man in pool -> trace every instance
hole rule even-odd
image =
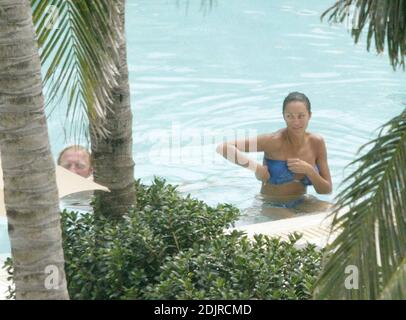
[[[73,145],[64,149],[60,154],[57,161],[57,164],[72,172],[73,172],[85,178],[90,178],[93,172],[91,154],[87,149],[82,146],[78,145]]]
[[[270,207],[283,209],[285,216],[291,216],[294,211],[318,211],[328,209],[328,203],[316,200],[306,196],[307,186],[313,185],[318,194],[328,194],[332,192],[332,182],[327,160],[327,154],[324,139],[320,136],[306,131],[312,114],[310,101],[303,93],[292,92],[284,99],[282,111],[286,127],[270,134],[263,134],[253,138],[230,141],[218,145],[216,151],[231,162],[251,170],[255,173],[256,178],[262,182],[261,192]],[[264,160],[262,165],[245,156],[242,152],[264,152]]]

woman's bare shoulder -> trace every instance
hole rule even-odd
[[[273,153],[275,150],[279,150],[282,144],[283,140],[283,131],[281,130],[277,131],[272,133],[266,134],[266,143],[265,154],[269,156],[269,154]]]
[[[320,134],[308,132],[308,136],[311,142],[320,143],[324,142],[324,139]]]
[[[325,148],[325,143],[324,139],[320,134],[312,133],[309,132],[309,140],[310,142],[316,150],[320,150],[324,148]]]
[[[259,138],[263,139],[267,142],[273,142],[277,141],[281,139],[282,135],[280,131],[276,131],[276,132],[269,133],[265,133],[258,136]]]
[[[284,133],[285,135],[286,128],[281,128],[283,129],[280,129],[276,131],[269,134],[269,135],[273,137],[274,140],[282,140],[284,137]]]

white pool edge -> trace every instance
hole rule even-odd
[[[330,212],[323,212],[321,213],[313,214],[267,222],[265,222],[237,227],[227,230],[236,230],[245,232],[250,240],[257,234],[261,234],[273,237],[279,237],[283,240],[288,240],[290,234],[297,232],[302,234],[302,238],[296,243],[296,247],[302,247],[309,243],[316,245],[319,248],[323,248],[334,239],[334,235],[330,235],[331,217],[328,216]]]

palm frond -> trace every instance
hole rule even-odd
[[[373,40],[378,53],[384,52],[385,46],[385,41],[387,41],[387,49],[392,67],[395,69],[399,66],[405,67],[404,56],[406,52],[406,1],[402,0],[338,0],[335,4],[328,9],[322,14],[321,19],[328,15],[329,22],[347,22],[356,43],[358,42],[363,30],[367,25],[367,50],[369,51]]]
[[[117,61],[118,49],[116,44],[118,20],[118,11],[115,1],[103,0],[94,1],[84,0],[67,1],[63,0],[32,0],[33,18],[40,49],[41,63],[45,70],[44,83],[47,94],[47,107],[52,106],[53,109],[63,101],[67,104],[67,117],[70,123],[71,133],[77,133],[77,127],[87,128],[87,120],[91,126],[96,124],[93,129],[101,136],[107,136],[108,132],[103,126],[107,108],[112,102],[112,89],[116,84],[117,66],[113,61]]]
[[[382,292],[380,298],[387,300],[398,300],[403,299],[406,295],[406,257],[402,263],[399,267],[395,272],[390,280],[387,285]]]
[[[337,196],[335,209],[332,213],[332,231],[338,234],[334,241],[327,247],[323,270],[316,285],[315,298],[322,299],[377,299],[389,285],[397,271],[404,262],[406,255],[406,213],[404,205],[406,201],[406,108],[401,115],[396,117],[384,125],[378,137],[363,147],[369,147],[369,151],[349,165],[359,164],[359,168],[345,180],[349,185]],[[355,266],[359,272],[359,290],[346,288],[345,282],[349,275],[345,273],[348,266]],[[406,299],[406,293],[403,289],[401,296]]]

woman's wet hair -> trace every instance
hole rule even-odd
[[[306,106],[307,109],[310,114],[311,112],[311,105],[310,101],[306,95],[302,93],[298,92],[292,92],[288,94],[284,100],[283,105],[283,114],[285,111],[285,109],[287,105],[291,102],[297,102],[295,101],[303,102]]]

